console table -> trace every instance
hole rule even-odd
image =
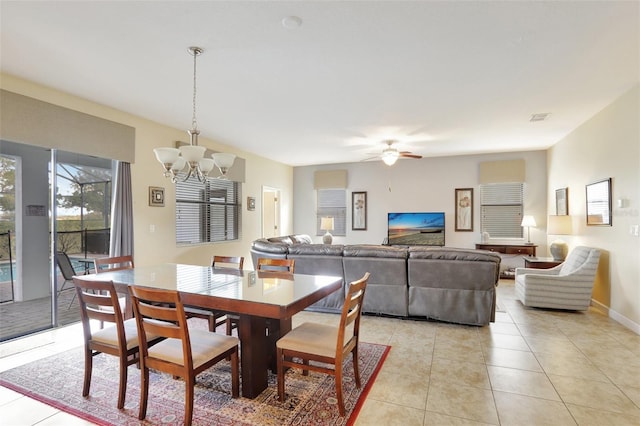
[[[476,243],[475,248],[479,250],[488,250],[496,253],[516,255],[519,254],[532,257],[536,255],[536,251],[537,245],[529,244],[494,244]],[[515,279],[515,269],[512,268],[501,271],[500,278],[507,279]]]
[[[536,251],[537,245],[529,244],[524,244],[520,245],[514,244],[492,244],[476,243],[475,246],[476,249],[492,251],[492,252],[508,254],[521,254],[531,256],[536,256]]]

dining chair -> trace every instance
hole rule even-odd
[[[75,268],[73,266],[67,254],[61,250],[56,253],[56,262],[64,280],[63,284],[58,291],[58,296],[64,290],[67,283],[71,283],[73,286],[73,278],[76,274]],[[75,292],[67,309],[71,307],[76,297]]]
[[[116,271],[126,269],[130,269],[134,268],[134,263],[132,255],[125,255],[121,256],[102,258],[98,258],[94,259],[94,265],[96,273]]]
[[[149,391],[149,369],[161,371],[185,379],[185,409],[184,424],[188,426],[192,423],[195,379],[197,375],[225,358],[229,358],[231,363],[232,393],[233,398],[239,397],[239,373],[238,340],[237,338],[200,330],[189,329],[180,295],[177,291],[147,288],[139,286],[130,286],[129,289],[133,305],[139,335],[157,335],[167,338],[150,348],[145,339],[140,340],[141,389],[139,419],[143,420],[146,416]]]
[[[81,319],[83,330],[85,363],[83,389],[82,394],[85,398],[89,395],[92,372],[92,363],[93,357],[101,353],[112,355],[119,358],[119,387],[117,407],[121,410],[124,406],[127,381],[127,366],[139,362],[139,343],[137,326],[134,319],[124,320],[115,288],[112,281],[98,281],[75,277],[73,280],[80,307]],[[114,324],[96,331],[91,330],[91,319]],[[157,343],[158,335],[150,334],[146,338],[152,343]]]
[[[208,321],[209,331],[214,332],[221,325],[226,324],[227,317],[227,313],[223,311],[212,310],[191,306],[185,306],[185,313],[188,319],[194,317],[204,319]],[[211,261],[211,267],[217,269],[224,269],[236,271],[240,271],[243,269],[244,257],[238,256],[223,256],[213,255]]]
[[[257,265],[257,269],[258,273],[264,273],[283,274],[281,273],[294,274],[295,260],[291,259],[282,259],[258,258]],[[235,314],[226,314],[226,334],[231,336],[233,329],[238,329],[239,319],[239,315]]]
[[[370,274],[367,272],[362,278],[350,283],[338,327],[333,326],[307,322],[295,328],[276,342],[277,354],[277,375],[279,400],[284,403],[285,395],[285,381],[284,377],[285,366],[303,369],[303,375],[308,375],[308,371],[315,371],[335,376],[336,392],[340,416],[345,416],[345,411],[342,390],[343,362],[351,352],[356,386],[360,389],[361,385],[358,364],[359,330],[363,299]],[[310,364],[310,361],[333,365],[333,368],[315,364]],[[297,363],[294,358],[302,361]]]

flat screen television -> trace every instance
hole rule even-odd
[[[412,245],[441,246],[445,246],[445,216],[444,212],[408,212],[404,213],[388,213],[388,245]]]

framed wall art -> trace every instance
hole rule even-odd
[[[586,217],[588,226],[612,226],[612,212],[611,177],[603,180],[586,185]]]
[[[464,232],[469,232],[473,231],[473,188],[455,188],[455,231]]]
[[[352,192],[352,230],[367,230],[367,192]]]
[[[555,191],[556,211],[556,215],[560,216],[569,214],[568,205],[568,188],[562,188]]]
[[[149,205],[151,206],[155,206],[160,207],[164,206],[164,188],[160,187],[149,187]]]

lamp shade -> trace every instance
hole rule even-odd
[[[321,222],[320,229],[322,230],[329,231],[334,229],[334,218],[332,217],[323,217],[321,218]]]
[[[533,216],[529,215],[524,215],[526,216],[523,216],[521,224],[522,227],[536,227],[536,222]]]
[[[572,232],[572,223],[571,216],[567,215],[551,215],[548,217],[547,228],[547,234],[552,235],[570,235]]]
[[[199,160],[199,167],[202,173],[206,175],[212,170],[215,166],[214,160],[209,158],[203,158]]]

